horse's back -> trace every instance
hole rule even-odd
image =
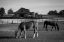
[[[21,22],[19,26],[19,28],[22,28],[20,29],[24,28],[24,25],[26,29],[34,28],[38,26],[36,21],[30,21],[28,22]]]
[[[49,21],[44,21],[44,24],[49,24]]]
[[[36,21],[29,21],[32,22],[34,27],[37,27],[38,26],[38,22]]]
[[[47,25],[51,25],[55,26],[56,24],[56,22],[54,21],[46,21],[43,23]]]

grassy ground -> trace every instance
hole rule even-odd
[[[0,24],[0,42],[64,42],[64,22],[58,22],[60,29],[60,31],[55,31],[54,28],[52,32],[51,30],[51,26],[48,26],[48,30],[50,31],[46,31],[44,27],[43,29],[43,23],[39,23],[38,30],[39,28],[38,34],[39,32],[39,37],[37,38],[32,39],[34,38],[32,38],[33,34],[33,29],[27,31],[27,39],[24,39],[24,33],[22,34],[22,38],[20,39],[15,39],[14,36],[14,32],[17,28],[19,24]]]

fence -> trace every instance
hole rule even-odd
[[[43,22],[45,19],[0,19],[0,24],[4,24],[13,23],[18,23],[31,21]]]
[[[0,19],[0,24],[4,24],[13,23],[18,23],[31,21],[43,22],[46,20],[51,20],[52,21],[54,20],[52,19]],[[56,19],[53,21],[62,21],[62,20]],[[63,21],[64,21],[64,20],[63,20]]]

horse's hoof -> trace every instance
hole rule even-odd
[[[51,29],[51,31],[52,31],[52,30]]]
[[[37,36],[38,38],[38,33]]]
[[[33,38],[35,38],[34,36]]]
[[[47,29],[46,31],[48,31]]]
[[[17,39],[18,39],[18,37],[14,37]]]
[[[21,38],[21,37],[22,36],[18,37]]]
[[[20,39],[22,38],[20,37],[19,37]]]
[[[59,32],[59,29],[58,30]]]
[[[37,37],[38,37],[38,36],[37,35]]]
[[[25,38],[26,40],[26,37]]]
[[[35,38],[34,36],[33,38]]]

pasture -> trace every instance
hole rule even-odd
[[[48,31],[45,30],[45,28],[43,28],[43,22],[39,22],[38,25],[38,29],[39,37],[37,38],[32,38],[33,34],[33,29],[27,30],[27,39],[24,39],[24,33],[22,33],[22,38],[21,39],[17,39],[13,38],[16,36],[14,36],[14,32],[17,28],[19,24],[0,24],[0,42],[64,42],[64,21],[58,21],[58,24],[60,28],[60,31],[55,31],[55,30],[54,28],[52,32],[51,30],[51,26],[48,26]]]

